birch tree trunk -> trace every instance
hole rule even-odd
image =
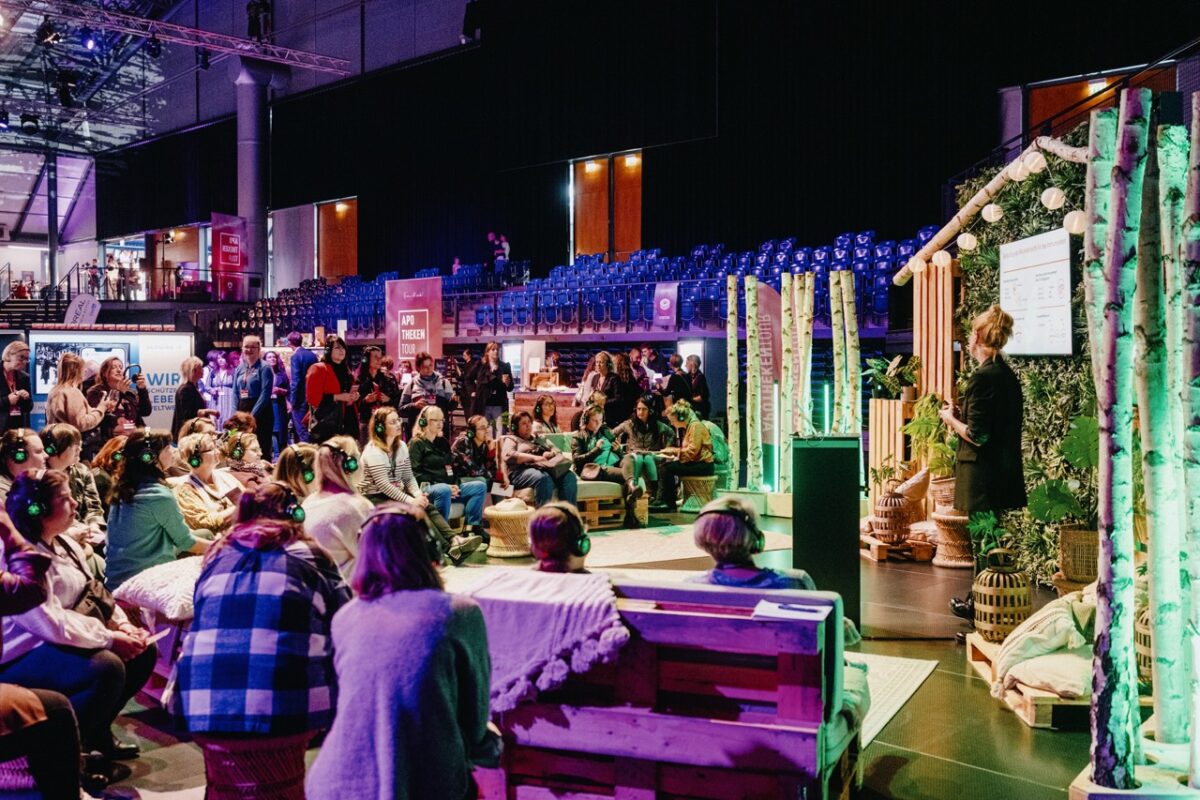
[[[1183,412],[1185,425],[1184,446],[1184,465],[1186,492],[1188,567],[1191,588],[1189,629],[1192,638],[1191,689],[1191,732],[1189,786],[1200,790],[1200,92],[1192,95],[1192,124],[1184,218],[1184,295],[1182,301],[1184,324],[1182,339]]]
[[[747,436],[747,473],[746,488],[752,491],[761,491],[763,483],[763,462],[761,416],[761,359],[758,322],[757,278],[748,274],[744,279],[746,298],[747,386],[746,420]]]
[[[742,454],[740,428],[739,379],[740,375],[738,321],[738,279],[736,275],[727,275],[726,280],[726,297],[727,313],[726,326],[727,342],[726,371],[727,375],[726,398],[727,439],[730,456],[730,488],[735,489],[741,486],[740,477]]]
[[[1187,682],[1184,633],[1185,612],[1180,571],[1181,523],[1178,492],[1172,460],[1172,426],[1167,359],[1164,282],[1163,269],[1157,147],[1150,147],[1146,156],[1138,247],[1134,312],[1136,396],[1138,406],[1150,560],[1149,595],[1153,636],[1153,696],[1157,741],[1172,744],[1185,743],[1187,733]]]
[[[836,435],[844,432],[844,388],[846,383],[845,372],[845,332],[841,282],[838,272],[831,271],[829,277],[829,287],[831,318],[832,352],[834,371],[834,395],[832,407],[832,420],[829,431]]]
[[[847,433],[856,436],[860,440],[859,465],[859,486],[866,485],[865,467],[861,451],[862,417],[862,394],[861,357],[855,289],[855,275],[850,269],[841,272],[844,319],[846,330],[846,345],[847,385],[845,390]]]
[[[1100,461],[1111,459],[1111,487],[1106,487],[1109,503],[1107,518],[1101,519],[1092,713],[1092,780],[1103,788],[1130,789],[1136,787],[1134,768],[1138,744],[1136,731],[1139,724],[1133,644],[1134,588],[1132,505],[1132,394],[1133,352],[1131,308],[1136,280],[1142,189],[1146,159],[1151,93],[1146,89],[1122,90],[1118,126],[1118,139],[1109,204],[1109,225],[1105,242],[1104,265],[1106,298],[1104,334],[1101,343],[1102,363],[1107,375],[1100,403]]]
[[[791,439],[790,434],[792,430],[795,376],[793,358],[793,339],[795,328],[795,311],[793,287],[793,275],[789,272],[785,272],[781,275],[782,315],[782,350],[780,408],[776,410],[780,420],[779,428],[781,440],[777,443],[781,456],[778,461],[780,473],[777,479],[777,491],[783,493],[791,492]]]
[[[813,402],[811,377],[815,292],[815,279],[811,273],[803,273],[798,277],[802,279],[800,296],[801,318],[798,333],[800,352],[799,382],[800,386],[797,423],[796,428],[802,437],[811,437],[815,435],[815,428],[813,424]]]

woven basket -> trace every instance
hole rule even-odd
[[[1032,593],[1028,578],[1015,567],[1015,555],[1007,548],[997,548],[988,553],[988,566],[974,579],[973,590],[976,631],[986,640],[992,642],[1002,642],[1012,631],[1032,614]]]
[[[205,795],[206,800],[252,800],[269,797],[275,800],[304,800],[305,751],[313,733],[289,736],[235,737],[212,737],[197,734],[194,738],[203,750],[207,785]]]
[[[1096,580],[1098,573],[1099,543],[1099,533],[1095,530],[1088,530],[1085,526],[1074,524],[1059,525],[1059,541],[1060,569],[1069,581],[1086,584]]]
[[[954,507],[955,499],[955,478],[951,477],[944,478],[934,478],[929,481],[929,495],[933,500],[937,511],[945,513]]]
[[[900,544],[907,540],[909,533],[909,515],[907,498],[896,490],[897,481],[890,481],[888,490],[880,495],[876,501],[874,518],[872,522],[872,535],[878,540],[887,544]]]
[[[501,510],[493,507],[484,510],[484,515],[488,520],[491,539],[488,548],[488,556],[503,558],[530,556],[531,552],[529,545],[528,523],[534,509],[528,508],[521,510]]]
[[[1152,632],[1150,618],[1150,610],[1148,606],[1142,608],[1135,618],[1134,630],[1135,634],[1135,647],[1139,681],[1152,685],[1152,667],[1153,663]]]

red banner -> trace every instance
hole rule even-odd
[[[213,213],[211,235],[212,263],[212,284],[215,298],[224,301],[240,302],[247,300],[247,282],[244,274],[247,268],[245,261],[246,221],[242,217]]]
[[[429,352],[436,358],[442,354],[442,283],[440,277],[389,281],[386,285],[386,326],[385,341],[387,354],[397,361],[411,359],[419,352]]]

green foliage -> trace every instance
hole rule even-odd
[[[1063,440],[1060,450],[1069,463],[1078,470],[1095,469],[1099,463],[1099,427],[1098,420],[1092,416],[1086,416],[1072,420],[1067,436]]]
[[[1075,466],[1079,455],[1077,443],[1087,436],[1082,430],[1072,436],[1072,421],[1095,414],[1095,394],[1088,353],[1088,329],[1081,282],[1074,298],[1074,326],[1078,334],[1075,356],[1008,359],[1021,380],[1024,399],[1023,440],[1026,484],[1032,497],[1038,486],[1048,480],[1063,481],[1080,507],[1079,519],[1094,519],[1096,511],[1095,466]],[[975,252],[959,253],[965,295],[956,315],[964,342],[972,319],[999,299],[999,245],[1061,227],[1066,212],[1084,208],[1085,165],[1065,162],[1047,153],[1048,169],[1002,189],[998,199],[1006,214],[994,224],[978,220],[970,227],[980,243]],[[1058,532],[1056,524],[1042,521],[1025,510],[1004,513],[1000,521],[1021,567],[1035,579],[1046,584],[1057,569]],[[958,202],[964,203],[998,172],[995,167],[958,187]],[[1066,205],[1052,212],[1039,203],[1042,191],[1056,185],[1067,195]],[[1080,146],[1087,144],[1086,123],[1064,137],[1069,144]],[[1077,250],[1074,272],[1082,262],[1082,237],[1073,237],[1072,246]],[[972,362],[958,378],[964,382],[975,367]]]
[[[991,511],[976,512],[971,515],[967,525],[967,531],[973,543],[973,549],[978,572],[986,566],[988,554],[993,550],[1004,546],[1006,532],[1000,525],[995,513]]]
[[[908,464],[895,462],[894,454],[889,454],[882,461],[879,468],[871,467],[869,471],[871,483],[875,486],[877,491],[882,492],[885,485],[890,481],[897,479],[899,475],[908,468]]]
[[[918,356],[909,356],[906,361],[904,355],[898,355],[890,360],[882,358],[870,358],[866,360],[867,367],[862,377],[872,382],[886,399],[898,399],[902,388],[915,385],[919,375],[920,361]]]
[[[1039,522],[1056,523],[1068,518],[1080,519],[1084,516],[1083,509],[1066,481],[1059,479],[1050,479],[1036,486],[1028,496],[1028,507],[1029,515]]]
[[[932,477],[936,478],[953,476],[955,470],[957,438],[952,435],[949,429],[941,419],[939,414],[943,400],[935,393],[931,393],[918,399],[914,406],[913,417],[901,430],[910,437],[913,457],[925,463]]]

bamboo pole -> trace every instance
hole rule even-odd
[[[844,421],[845,359],[845,332],[841,282],[837,271],[831,271],[829,278],[829,288],[831,319],[832,355],[834,370],[834,394],[832,406],[832,419],[829,429],[835,435],[842,433],[844,429]]]
[[[1189,632],[1191,636],[1191,729],[1189,786],[1200,790],[1200,92],[1192,95],[1192,123],[1184,217],[1183,299],[1184,320],[1181,360],[1184,396],[1182,404],[1185,424],[1184,457],[1189,582],[1191,589],[1189,600]]]
[[[726,331],[727,339],[726,372],[727,377],[726,396],[727,441],[730,454],[730,488],[735,489],[741,486],[740,477],[742,454],[741,450],[739,388],[740,369],[739,360],[738,309],[738,279],[736,275],[727,275],[726,280],[726,304],[727,308]]]
[[[1131,305],[1135,287],[1142,190],[1147,148],[1150,91],[1146,89],[1122,90],[1118,126],[1118,139],[1109,204],[1109,222],[1103,258],[1106,283],[1105,323],[1101,346],[1103,368],[1107,373],[1100,402],[1100,461],[1111,460],[1111,482],[1099,488],[1106,501],[1100,520],[1100,547],[1092,705],[1092,780],[1102,788],[1135,789],[1134,765],[1137,756],[1139,724],[1133,644],[1134,588],[1132,505],[1132,392],[1133,354]]]
[[[936,251],[946,246],[986,205],[992,201],[1011,180],[1008,168],[1038,150],[1054,155],[1060,159],[1077,163],[1088,163],[1088,148],[1069,146],[1060,140],[1044,136],[1039,137],[1017,156],[963,206],[934,236],[916,255],[927,262]],[[893,278],[894,285],[902,286],[910,280],[912,273],[905,263]]]
[[[1180,554],[1182,535],[1178,488],[1172,457],[1172,425],[1167,357],[1164,283],[1157,147],[1148,148],[1143,185],[1134,303],[1135,373],[1149,542],[1150,570],[1149,593],[1153,639],[1153,675],[1156,742],[1179,744],[1186,742],[1188,694],[1184,634],[1185,607],[1180,601],[1183,594]]]
[[[783,493],[791,492],[791,453],[790,449],[793,414],[794,390],[795,380],[793,358],[793,340],[795,324],[795,311],[793,287],[793,275],[789,272],[783,272],[780,285],[782,300],[782,350],[780,408],[775,412],[779,414],[780,441],[776,443],[781,452],[778,460],[780,473],[777,477],[777,491]]]
[[[758,319],[758,282],[756,277],[747,274],[744,279],[746,298],[747,387],[746,417],[747,437],[747,471],[746,488],[752,491],[761,491],[763,484],[763,462],[761,412],[762,391],[761,370],[761,358]]]
[[[799,380],[800,386],[796,428],[799,434],[804,437],[811,437],[815,435],[815,428],[813,424],[813,402],[811,378],[815,292],[815,276],[811,273],[804,273],[798,277],[802,278],[802,290],[800,299],[801,319],[798,334],[801,354],[800,359]]]

